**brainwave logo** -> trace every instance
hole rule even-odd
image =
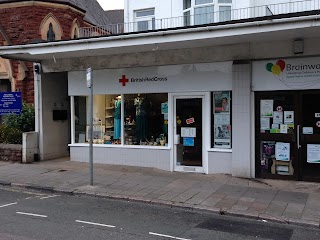
[[[279,77],[284,70],[286,66],[286,65],[285,61],[281,60],[279,60],[275,63],[277,64],[269,63],[266,65],[267,72],[268,71],[272,73],[276,76]]]

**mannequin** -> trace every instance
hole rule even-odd
[[[146,137],[146,114],[145,103],[145,99],[138,94],[138,95],[134,100],[134,104],[136,108],[136,132],[138,141],[144,141]]]
[[[117,96],[115,102],[114,107],[115,105],[114,118],[114,140],[118,140],[121,139],[121,96]]]

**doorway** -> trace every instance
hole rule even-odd
[[[309,91],[263,92],[256,93],[256,176],[263,178],[270,178],[289,179],[320,182],[320,105],[316,103],[320,101],[320,91],[313,91]]]
[[[174,99],[174,171],[193,172],[205,173],[204,172],[203,162],[204,150],[203,138],[204,134],[204,123],[203,108],[204,96],[175,96]]]

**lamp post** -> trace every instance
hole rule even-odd
[[[86,73],[87,86],[90,90],[89,104],[90,106],[90,112],[89,131],[89,155],[90,173],[90,185],[93,186],[93,88],[92,71],[91,67],[89,68],[87,68]]]

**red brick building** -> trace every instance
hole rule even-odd
[[[17,45],[47,41],[67,40],[79,37],[79,28],[84,27],[89,27],[95,25],[106,25],[111,23],[104,11],[96,0],[40,0],[36,1],[0,0],[0,45]],[[0,92],[9,91],[21,91],[25,102],[32,103],[34,102],[33,64],[28,62],[14,61],[7,60],[0,58]]]

